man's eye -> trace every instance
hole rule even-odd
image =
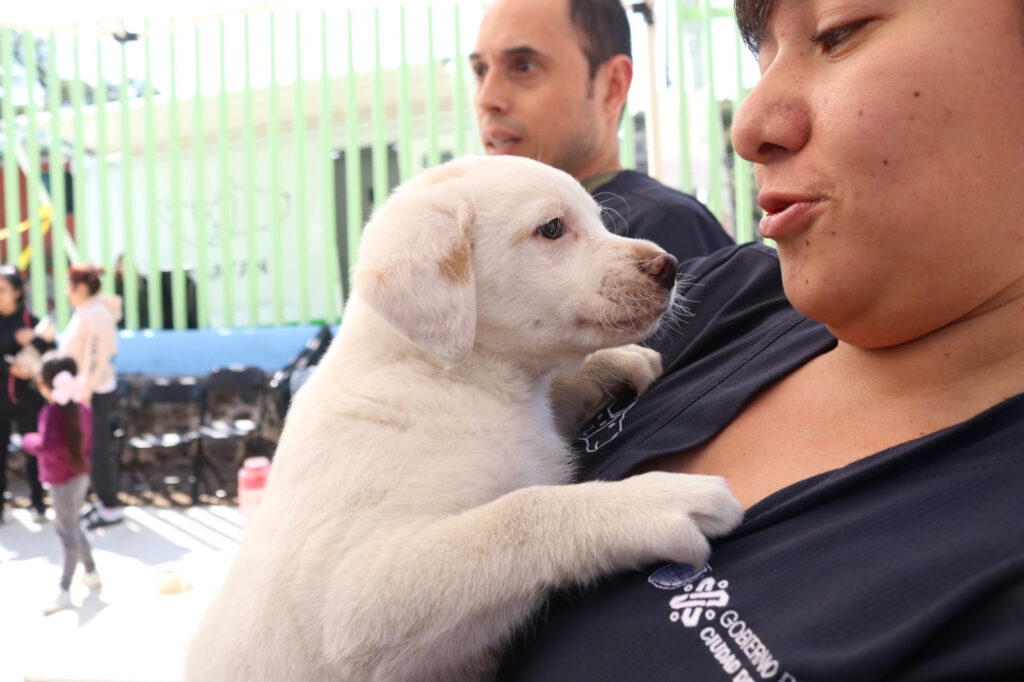
[[[513,70],[519,73],[529,73],[533,71],[535,67],[532,61],[524,59],[515,61],[513,65]]]
[[[811,41],[816,45],[820,47],[825,54],[829,54],[837,49],[848,39],[855,33],[871,21],[871,19],[864,19],[823,31],[811,37]]]
[[[564,232],[564,227],[561,218],[555,218],[537,228],[537,233],[544,238],[553,240],[561,237]]]

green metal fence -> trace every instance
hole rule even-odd
[[[479,152],[466,55],[472,50],[481,3],[344,6],[319,10],[266,9],[187,22],[152,18],[131,35],[114,36],[89,25],[46,34],[9,27],[0,29],[0,137],[3,141],[0,257],[26,270],[33,313],[53,312],[62,328],[70,315],[64,289],[68,263],[87,260],[106,267],[103,290],[123,295],[127,328],[255,326],[339,320],[361,228],[370,211],[399,182],[452,156]],[[741,241],[753,238],[751,168],[728,151],[727,120],[743,95],[744,62],[728,8],[710,0],[663,0],[656,2],[653,29],[634,16],[634,59],[648,54],[650,78],[642,89],[638,70],[621,138],[624,161],[703,199]],[[736,64],[728,77],[733,92],[724,99],[716,91],[724,55]]]

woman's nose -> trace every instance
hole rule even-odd
[[[734,148],[741,157],[756,164],[766,164],[777,158],[786,156],[802,148],[810,138],[812,117],[803,84],[807,80],[794,71],[787,72],[786,64],[776,61],[766,71],[739,107],[732,125],[732,139]]]

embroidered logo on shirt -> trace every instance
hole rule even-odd
[[[706,575],[710,570],[710,565],[705,565],[700,571],[696,571],[692,565],[684,563],[671,563],[660,568],[649,576],[648,582],[659,589],[668,590],[675,590],[680,589]]]
[[[674,610],[670,615],[671,622],[679,622],[687,627],[694,627],[700,623],[702,617],[710,621],[714,620],[716,615],[716,609],[727,606],[729,602],[729,595],[727,591],[728,581],[717,581],[712,577],[706,577],[696,584],[687,584],[684,588],[684,593],[673,597],[670,601],[670,608]]]
[[[670,564],[657,569],[647,580],[656,588],[683,590],[669,600],[669,622],[683,627],[684,636],[691,637],[696,635],[713,658],[732,682],[751,682],[755,680],[774,680],[778,682],[797,682],[797,678],[781,669],[781,665],[764,642],[742,618],[736,608],[730,608],[729,581],[713,577],[710,565],[698,572],[686,564]]]
[[[625,415],[636,403],[635,396],[628,404],[622,405],[622,399],[614,400],[596,415],[592,419],[578,435],[577,440],[581,442],[586,452],[595,452],[614,440],[621,433]]]

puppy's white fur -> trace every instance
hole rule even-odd
[[[709,549],[704,535],[725,533],[739,521],[741,511],[721,479],[654,472],[620,481],[568,485],[572,462],[549,407],[550,376],[575,370],[592,351],[636,341],[652,332],[672,295],[651,276],[666,263],[657,245],[612,235],[602,227],[597,206],[572,177],[533,161],[504,157],[460,159],[425,173],[397,190],[366,227],[354,287],[339,334],[290,409],[263,501],[226,580],[189,646],[187,678],[215,682],[262,680],[454,680],[479,678],[493,653],[539,604],[548,589],[592,580],[602,574],[662,559],[703,564]],[[641,389],[661,369],[647,351],[612,351],[593,356],[581,379],[561,382],[552,398],[562,406],[595,399],[601,383],[590,380],[608,369],[633,374]],[[564,234],[552,240],[537,227],[561,218]],[[560,426],[569,431],[582,415],[569,409]]]

